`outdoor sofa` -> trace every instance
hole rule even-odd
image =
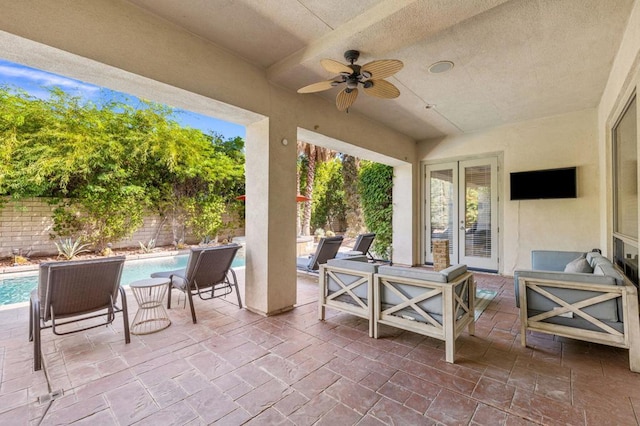
[[[534,250],[532,254],[532,270],[519,270],[514,273],[516,304],[520,309],[521,327],[521,344],[526,347],[528,331],[533,331],[629,349],[630,370],[640,373],[640,325],[637,288],[609,260],[598,252],[588,252]]]

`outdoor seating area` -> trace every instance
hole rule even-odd
[[[381,339],[370,339],[367,320],[329,308],[324,322],[317,319],[317,279],[307,274],[298,275],[298,305],[292,312],[266,318],[237,307],[233,300],[219,299],[204,301],[194,298],[198,313],[198,323],[193,325],[189,309],[177,305],[169,311],[173,324],[162,332],[131,337],[131,344],[125,344],[120,315],[113,325],[60,337],[43,334],[44,371],[33,372],[33,362],[24,327],[29,315],[27,307],[0,310],[2,370],[0,388],[0,424],[35,424],[44,416],[43,424],[69,424],[85,420],[97,424],[163,424],[172,423],[269,424],[284,422],[303,425],[316,423],[353,424],[525,424],[636,424],[640,387],[638,375],[629,371],[627,350],[536,333],[528,334],[529,348],[520,346],[520,327],[511,279],[491,274],[474,273],[476,286],[497,291],[497,295],[476,321],[475,337],[464,333],[457,339],[456,364],[445,363],[444,342],[414,333],[381,325]],[[128,297],[130,320],[137,308],[134,297]],[[245,280],[240,269],[238,276],[242,294]],[[59,392],[52,401],[40,397]]]
[[[395,267],[383,264],[369,263],[365,255],[348,258],[330,260],[320,267],[320,274],[318,308],[318,320],[325,320],[327,307],[349,313],[365,319],[369,323],[369,337],[380,337],[381,324],[392,327],[428,336],[445,342],[445,361],[454,364],[456,339],[467,329],[470,336],[474,333],[474,310],[475,288],[472,274],[467,271],[466,265],[455,265],[438,272],[424,268]]]
[[[0,20],[0,260],[0,425],[293,425],[640,426],[640,205],[638,171],[640,144],[640,0],[340,1],[305,0],[197,2],[134,0],[62,1],[5,1]]]

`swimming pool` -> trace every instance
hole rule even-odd
[[[121,284],[125,286],[134,281],[147,278],[154,272],[185,268],[188,260],[188,254],[174,256],[142,259],[128,260],[125,262],[121,279]],[[38,270],[25,273],[8,274],[0,275],[0,305],[6,305],[24,302],[28,302],[31,291],[37,287],[38,275]],[[236,256],[232,265],[234,267],[244,266],[244,258]]]

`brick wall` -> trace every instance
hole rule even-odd
[[[10,201],[0,208],[0,258],[11,257],[13,249],[20,249],[22,254],[33,256],[57,255],[57,250],[50,236],[53,226],[52,214],[53,206],[47,204],[45,200],[38,198],[30,198],[17,201]],[[145,217],[143,226],[134,233],[131,238],[113,243],[113,248],[139,247],[139,242],[148,243],[150,239],[154,238],[162,220],[156,214]],[[170,245],[174,241],[170,225],[165,223],[160,230],[156,242],[156,246]],[[244,229],[238,229],[232,232],[235,236],[244,235]],[[193,238],[187,238],[186,244],[196,244],[200,242]]]

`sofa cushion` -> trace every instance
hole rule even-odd
[[[330,295],[338,291],[342,291],[344,286],[349,286],[362,279],[361,275],[357,275],[340,272],[335,272],[335,276],[339,281],[338,283],[330,274],[326,279],[326,294]],[[366,301],[368,298],[369,289],[367,284],[368,280],[364,282],[351,289],[351,290],[356,297]],[[353,300],[352,296],[345,292],[337,299],[347,303],[355,304],[355,300]]]
[[[586,254],[587,263],[588,262],[592,268],[596,268],[596,265],[604,263],[607,264],[611,264],[611,261],[599,253],[595,252],[590,252]]]
[[[583,273],[592,273],[593,269],[586,259],[585,256],[581,256],[568,263],[564,268],[564,272]]]
[[[457,265],[453,265],[439,272],[446,277],[446,282],[452,282],[460,276],[467,272],[467,266],[464,264]]]
[[[330,266],[354,270],[358,271],[371,273],[373,274],[377,272],[380,265],[367,262],[366,256],[356,256],[358,257],[351,258],[331,259],[327,261],[327,265]]]
[[[467,266],[463,264],[461,265],[453,265],[439,272],[418,268],[390,266],[382,266],[378,269],[380,274],[407,278],[442,283],[451,282],[467,271]]]
[[[615,268],[611,262],[606,263],[602,262],[604,263],[597,264],[594,269],[593,273],[594,275],[605,276],[610,277],[615,280],[616,285],[624,285],[624,281],[622,276]]]
[[[618,308],[615,298],[589,306],[580,310],[600,320],[615,322],[619,321]],[[545,287],[542,283],[539,287],[567,302],[572,304],[598,296],[603,293],[584,290],[567,289],[552,287]],[[527,304],[530,311],[550,311],[559,305],[542,295],[529,289],[527,292]]]

